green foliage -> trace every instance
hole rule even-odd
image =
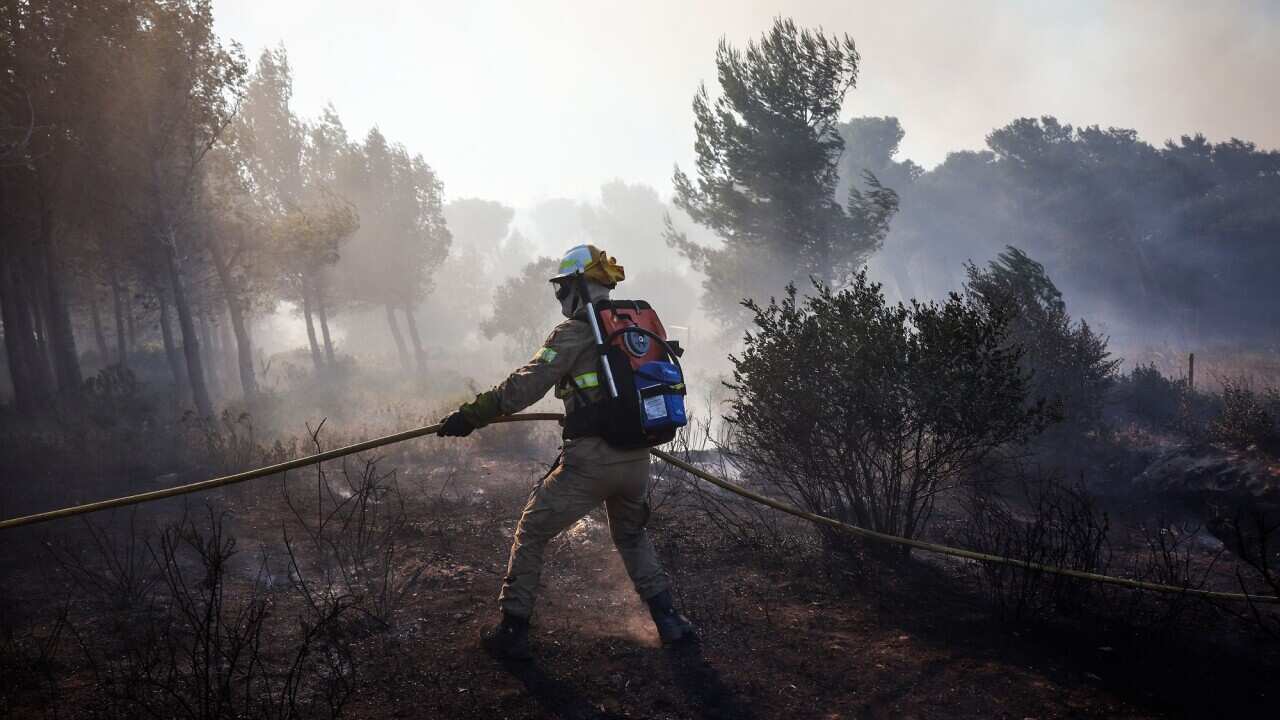
[[[1085,321],[1072,322],[1060,293],[1041,265],[1018,248],[1009,247],[983,271],[969,264],[966,291],[977,304],[996,316],[1010,318],[1008,340],[1024,349],[1021,365],[1031,375],[1029,399],[1049,403],[1069,426],[1089,431],[1100,426],[1105,399],[1119,361],[1110,358],[1106,339],[1093,331]]]
[[[475,247],[485,252],[496,252],[507,234],[515,212],[512,208],[495,201],[476,198],[464,198],[450,202],[444,209],[445,217],[456,240],[469,247]]]
[[[925,170],[911,160],[895,160],[905,133],[897,117],[856,117],[838,125],[838,130],[845,143],[845,150],[839,162],[841,182],[837,188],[837,196],[847,196],[857,180],[869,173],[885,186],[900,194],[921,176]]]
[[[359,221],[354,207],[340,198],[327,194],[312,201],[295,206],[278,217],[269,229],[273,250],[281,265],[297,276],[315,276],[338,261],[342,244],[359,228]]]
[[[559,317],[559,308],[548,280],[557,271],[558,259],[545,257],[528,264],[519,275],[507,279],[495,290],[492,315],[481,323],[481,331],[488,340],[507,335],[512,340],[507,353],[507,359],[512,361],[527,360],[538,348]]]
[[[496,279],[518,274],[526,264],[536,258],[535,248],[512,223],[515,213],[513,208],[500,202],[476,198],[463,198],[450,201],[444,208],[444,215],[452,240],[449,256],[438,273],[437,291],[431,301],[436,308],[429,312],[451,315],[455,321],[460,319],[465,329],[447,332],[465,332],[480,322],[484,310],[483,305],[474,301],[476,296],[489,293],[494,287]],[[484,273],[477,273],[474,268],[485,268]]]
[[[1179,421],[1184,403],[1185,383],[1173,381],[1166,377],[1152,364],[1135,366],[1128,375],[1120,377],[1114,389],[1114,397],[1121,408],[1136,417],[1151,423],[1158,428],[1173,429]]]
[[[132,429],[140,427],[153,415],[154,411],[150,404],[142,395],[139,383],[134,373],[128,368],[117,365],[110,365],[84,381],[82,392],[85,415],[90,421],[102,428]]]
[[[237,46],[223,46],[214,33],[211,3],[205,0],[86,3],[37,0],[0,5],[0,168],[0,196],[4,197],[4,221],[0,226],[0,265],[13,271],[0,275],[5,325],[16,329],[7,345],[17,404],[30,415],[48,408],[54,378],[60,395],[75,396],[82,386],[71,312],[80,301],[97,310],[101,286],[111,285],[117,299],[125,297],[125,284],[172,296],[186,349],[198,346],[191,309],[198,301],[184,284],[190,260],[202,252],[197,209],[206,155],[221,142],[242,97],[247,67]],[[198,354],[191,351],[187,364],[197,405],[208,406]],[[32,330],[43,324],[40,341]]]
[[[751,471],[809,510],[880,531],[913,537],[923,530],[939,493],[965,480],[975,464],[1002,445],[1022,442],[1044,426],[1043,407],[1027,402],[1028,380],[1019,366],[1021,350],[1009,342],[1005,319],[953,293],[944,303],[887,304],[879,285],[869,282],[864,271],[855,274],[849,287],[836,292],[817,282],[814,295],[798,301],[795,287],[766,307],[747,301],[756,327],[746,335],[743,354],[733,357],[732,410],[727,419],[735,431],[733,449]]]
[[[356,207],[361,223],[339,270],[348,281],[344,286],[351,297],[376,305],[411,306],[427,295],[433,286],[433,273],[447,258],[452,239],[443,211],[443,184],[421,155],[410,155],[403,145],[392,143],[375,127],[369,131],[362,145],[353,148],[349,173],[340,184],[343,193]]]
[[[281,47],[263,51],[247,86],[238,139],[245,145],[247,168],[260,201],[273,213],[280,214],[295,209],[301,200],[304,180],[302,171],[307,130],[291,109],[293,77],[286,50]]]
[[[730,329],[746,325],[738,302],[811,275],[829,284],[840,284],[880,245],[898,202],[895,194],[871,179],[868,192],[852,191],[847,207],[835,198],[839,161],[845,145],[836,125],[844,97],[857,79],[859,56],[852,40],[800,29],[790,20],[778,19],[768,33],[742,51],[722,41],[715,56],[722,96],[712,100],[704,84],[694,98],[697,179],[677,169],[674,176],[676,206],[724,240],[722,248],[696,244],[670,226],[667,240],[706,275],[704,304]]]
[[[670,253],[665,252],[663,236],[666,217],[670,208],[659,197],[655,189],[643,184],[629,184],[617,179],[600,186],[600,204],[584,204],[578,209],[583,230],[592,243],[606,250],[626,268],[629,281],[654,271],[669,269]]]
[[[1255,448],[1274,454],[1280,454],[1280,388],[1267,388],[1261,391],[1255,391],[1247,380],[1236,378],[1224,379],[1221,395],[1222,406],[1218,415],[1209,424],[1210,439],[1233,448],[1241,450]]]
[[[989,133],[985,152],[957,152],[907,186],[895,185],[903,203],[879,266],[893,275],[905,295],[929,296],[931,288],[954,286],[956,259],[994,257],[1006,244],[1020,247],[1045,264],[1071,297],[1074,313],[1085,318],[1105,314],[1111,321],[1111,332],[1127,346],[1162,342],[1175,335],[1203,344],[1267,338],[1265,330],[1280,313],[1280,295],[1274,292],[1274,268],[1280,265],[1280,246],[1271,241],[1280,229],[1280,153],[1237,139],[1216,143],[1189,134],[1160,146],[1150,145],[1129,128],[1075,127],[1053,117],[1020,118]]]

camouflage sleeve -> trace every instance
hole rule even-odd
[[[559,324],[550,334],[528,363],[514,371],[511,375],[492,389],[477,396],[475,400],[462,406],[460,410],[472,424],[481,427],[501,415],[519,412],[539,400],[569,372],[583,351],[590,349],[594,343],[590,327],[585,321],[569,319]]]

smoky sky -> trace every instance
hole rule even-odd
[[[902,154],[929,168],[951,151],[982,147],[986,133],[1016,117],[1051,114],[1071,123],[1136,128],[1144,139],[1157,144],[1184,133],[1201,132],[1214,140],[1242,137],[1266,147],[1280,147],[1280,50],[1280,2],[1077,2],[1073,3],[796,1],[502,2],[378,2],[214,0],[219,35],[242,43],[251,60],[266,46],[284,42],[295,70],[295,111],[309,118],[331,101],[356,137],[373,125],[427,159],[441,174],[449,197],[483,196],[524,207],[546,197],[590,197],[610,178],[647,183],[667,197],[673,164],[691,168],[693,135],[690,101],[701,80],[715,90],[714,50],[721,36],[738,45],[759,36],[777,15],[854,37],[863,58],[858,88],[847,97],[844,115],[896,115],[907,131]]]

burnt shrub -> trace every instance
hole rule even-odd
[[[102,570],[90,569],[91,559],[73,558],[64,552],[55,555],[72,574],[76,611],[67,625],[92,682],[96,716],[111,718],[159,717],[210,720],[221,718],[339,718],[355,689],[356,662],[347,630],[351,599],[334,593],[318,602],[308,595],[300,612],[275,623],[273,616],[289,603],[288,587],[273,591],[268,557],[246,563],[227,527],[230,514],[208,507],[204,521],[187,514],[162,528],[154,539],[139,538],[137,525],[129,524],[130,538],[98,543],[90,554],[99,553]],[[109,596],[117,587],[124,587],[122,579],[146,573],[147,582],[127,603]],[[139,546],[144,547],[148,569],[132,568]],[[284,641],[284,653],[271,652],[271,641]]]
[[[1173,522],[1160,513],[1140,523],[1137,531],[1141,541],[1131,554],[1129,577],[1175,587],[1196,590],[1206,589],[1216,567],[1225,554],[1225,547],[1218,547],[1215,553],[1202,544],[1208,533],[1199,523]],[[1214,622],[1214,605],[1194,596],[1178,593],[1116,590],[1111,613],[1119,617],[1127,627],[1146,633],[1150,637],[1176,641],[1179,631],[1205,627]]]
[[[1194,595],[1115,586],[1048,571],[1048,567],[1127,578],[1190,590],[1206,589],[1221,554],[1198,548],[1203,531],[1200,526],[1173,522],[1159,515],[1145,519],[1134,529],[1117,528],[1081,478],[1070,482],[1055,472],[1022,471],[1017,487],[1002,495],[987,488],[976,489],[961,500],[966,519],[961,531],[961,542],[972,549],[1036,566],[1028,568],[996,563],[977,564],[979,583],[996,614],[1009,622],[1051,624],[1071,619],[1086,620],[1096,629],[1110,629],[1152,640],[1175,642],[1213,622],[1212,606]]]
[[[665,505],[679,506],[692,512],[699,520],[700,529],[707,530],[729,545],[748,550],[754,558],[775,564],[800,557],[810,557],[816,545],[812,525],[721,489],[664,462],[653,464],[648,501],[656,516]],[[768,478],[745,472],[733,461],[731,447],[732,434],[728,428],[714,426],[710,418],[694,418],[664,450],[721,477],[732,478],[739,484],[755,491],[767,493],[772,487]]]
[[[238,717],[285,720],[300,717],[338,717],[355,689],[355,660],[345,627],[352,603],[336,595],[322,606],[308,604],[299,614],[273,622],[273,615],[291,602],[287,588],[271,589],[268,556],[256,561],[244,559],[228,529],[229,514],[209,507],[204,521],[188,514],[160,529],[154,538],[142,537],[136,524],[128,524],[129,536],[98,543],[83,557],[54,553],[72,579],[74,613],[66,625],[78,648],[82,671],[92,678],[93,717],[185,717],[196,720]],[[132,589],[131,597],[115,598],[110,594],[120,588]],[[272,652],[269,645],[282,642],[283,652]],[[142,548],[146,567],[135,564]]]
[[[60,665],[58,654],[66,634],[69,603],[25,603],[9,593],[9,587],[0,587],[0,676],[5,679],[0,685],[0,713],[7,717],[16,716],[15,709],[31,699],[39,703],[47,717],[63,717],[63,694],[58,686]]]
[[[743,353],[730,357],[733,367],[731,412],[726,419],[734,431],[731,454],[744,470],[770,481],[773,489],[807,510],[886,533],[915,538],[926,527],[938,495],[962,483],[981,460],[1000,447],[1023,441],[1044,426],[1043,403],[1027,403],[1027,375],[1018,368],[1022,350],[1006,340],[1007,318],[953,294],[944,303],[887,304],[880,288],[861,272],[838,293],[815,281],[815,293],[800,300],[793,285],[784,298],[762,307],[748,300],[756,328],[747,333]],[[848,535],[823,529],[828,546],[838,548],[850,542]]]
[[[1068,483],[1053,474],[1030,478],[1024,475],[1019,491],[1011,497],[1001,497],[985,488],[976,488],[961,501],[968,517],[963,532],[966,546],[979,551],[1041,566],[1051,566],[1092,573],[1107,573],[1112,556],[1109,539],[1110,522],[1082,483]],[[1062,614],[1078,614],[1095,601],[1093,594],[1101,589],[1095,584],[1062,575],[992,563],[984,563],[980,565],[983,588],[998,613],[1012,619],[1046,618]]]
[[[298,590],[319,613],[321,598],[345,597],[365,621],[363,630],[380,631],[391,629],[396,613],[422,573],[422,567],[412,570],[401,567],[410,524],[394,470],[380,473],[376,460],[342,459],[337,477],[331,477],[323,463],[316,463],[314,491],[304,481],[292,489],[287,481],[283,485],[285,500],[307,542],[296,542],[285,527],[284,541]],[[310,437],[316,453],[324,450],[320,440],[321,427],[316,428]]]
[[[1234,543],[1237,553],[1248,572],[1238,571],[1237,576],[1241,591],[1247,594],[1268,594],[1280,596],[1280,520],[1273,514],[1256,509],[1249,512],[1240,512],[1229,524],[1229,529],[1234,538]],[[1262,604],[1249,601],[1246,618],[1274,642],[1280,642],[1280,606],[1272,604]]]

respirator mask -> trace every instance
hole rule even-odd
[[[578,308],[579,300],[574,290],[572,282],[566,281],[553,282],[555,296],[561,307],[562,315],[567,318],[572,318]]]

